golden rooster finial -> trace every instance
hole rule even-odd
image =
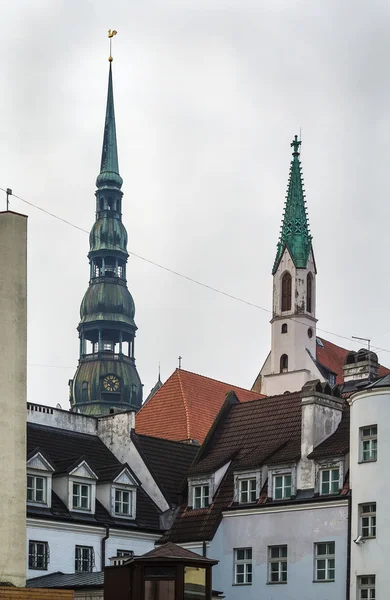
[[[109,29],[108,32],[109,43],[110,49],[110,55],[108,59],[110,63],[111,62],[113,61],[112,52],[111,53],[112,47],[112,39],[116,34],[117,36],[117,32],[118,31]]]

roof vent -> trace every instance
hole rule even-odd
[[[316,343],[319,347],[324,348],[324,345],[321,339],[317,337],[316,338]]]

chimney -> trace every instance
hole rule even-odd
[[[344,383],[356,380],[375,380],[378,376],[379,363],[377,355],[373,352],[366,349],[361,349],[357,352],[353,351],[349,352],[345,360],[343,367]]]
[[[298,474],[299,478],[298,485],[298,489],[309,489],[315,487],[315,473],[313,465],[313,461],[307,458],[314,448],[334,433],[338,427],[342,417],[343,401],[340,396],[340,391],[337,386],[332,388],[329,383],[322,383],[318,380],[306,382],[302,389],[301,438],[301,467]]]

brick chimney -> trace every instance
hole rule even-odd
[[[366,349],[361,349],[357,352],[353,351],[349,352],[345,360],[343,367],[344,383],[356,380],[363,380],[367,379],[372,380],[376,379],[378,375],[379,364],[377,355],[373,352]]]

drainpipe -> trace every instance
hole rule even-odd
[[[102,569],[100,570],[104,571],[105,566],[106,550],[106,541],[110,536],[110,532],[109,525],[105,525],[105,536],[102,538],[101,543],[101,553]]]
[[[350,491],[349,501],[348,506],[348,527],[347,550],[347,566],[346,589],[346,600],[350,600],[350,588],[351,576],[350,572],[351,566],[351,530],[352,500],[352,491]]]

